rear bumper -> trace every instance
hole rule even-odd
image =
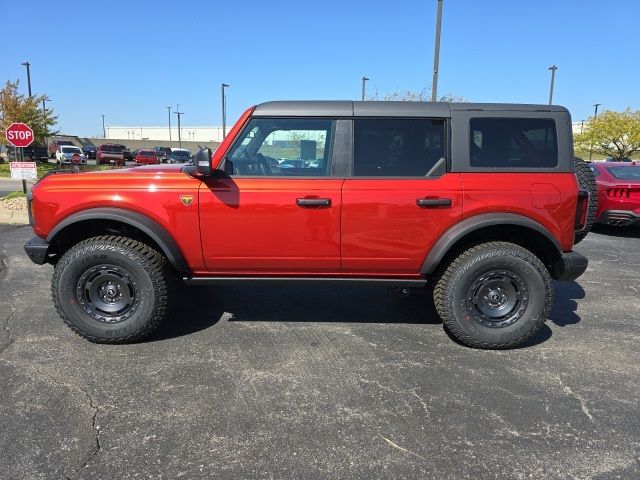
[[[32,261],[36,264],[41,265],[46,263],[49,244],[45,241],[39,237],[36,236],[31,239],[25,243],[24,248],[27,254]]]
[[[634,211],[630,210],[605,210],[601,215],[598,220],[599,223],[610,225],[619,226],[626,226],[634,224],[640,225],[640,215]]]
[[[576,279],[584,273],[588,265],[588,258],[581,254],[576,252],[569,252],[567,253],[563,253],[560,259],[555,263],[552,275],[553,278],[560,281],[571,281]]]

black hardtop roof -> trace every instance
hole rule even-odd
[[[551,105],[492,103],[459,103],[435,102],[384,101],[272,101],[257,105],[253,113],[254,117],[308,116],[313,117],[332,117],[357,116],[366,117],[387,116],[410,117],[450,117],[452,111],[501,111],[534,112],[567,112],[567,109],[561,106]]]

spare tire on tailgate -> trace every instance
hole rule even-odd
[[[574,170],[580,189],[589,192],[589,202],[587,212],[586,224],[584,229],[575,233],[575,238],[574,243],[576,244],[583,240],[587,235],[595,222],[597,207],[597,189],[595,176],[588,163],[578,157],[574,157]]]

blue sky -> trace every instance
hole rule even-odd
[[[113,125],[164,125],[167,121],[166,106],[180,104],[184,125],[220,125],[220,82],[228,82],[228,122],[233,122],[246,107],[263,101],[281,99],[359,99],[362,75],[368,76],[367,93],[422,89],[431,86],[436,0],[404,1],[325,0],[321,2],[288,1],[131,1],[91,2],[31,0],[27,3],[3,1],[1,81],[20,79],[26,93],[26,74],[21,62],[30,61],[33,91],[50,95],[63,134],[95,135],[101,132],[101,114]],[[550,78],[549,65],[558,65],[553,102],[570,108],[575,121],[591,116],[594,102],[607,109],[640,108],[640,1],[632,0],[593,1],[589,0],[444,0],[439,92],[463,96],[472,101],[547,103]]]

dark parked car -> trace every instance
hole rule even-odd
[[[167,158],[166,163],[186,163],[190,161],[193,157],[192,156],[191,151],[184,149],[172,148],[170,153]]]
[[[163,147],[155,146],[157,147],[153,147],[153,149],[157,154],[160,163],[161,162],[165,162],[170,154],[171,154],[171,148],[169,147]]]
[[[96,153],[98,149],[98,147],[94,145],[87,145],[82,147],[82,150],[88,159],[95,159],[96,157]]]

